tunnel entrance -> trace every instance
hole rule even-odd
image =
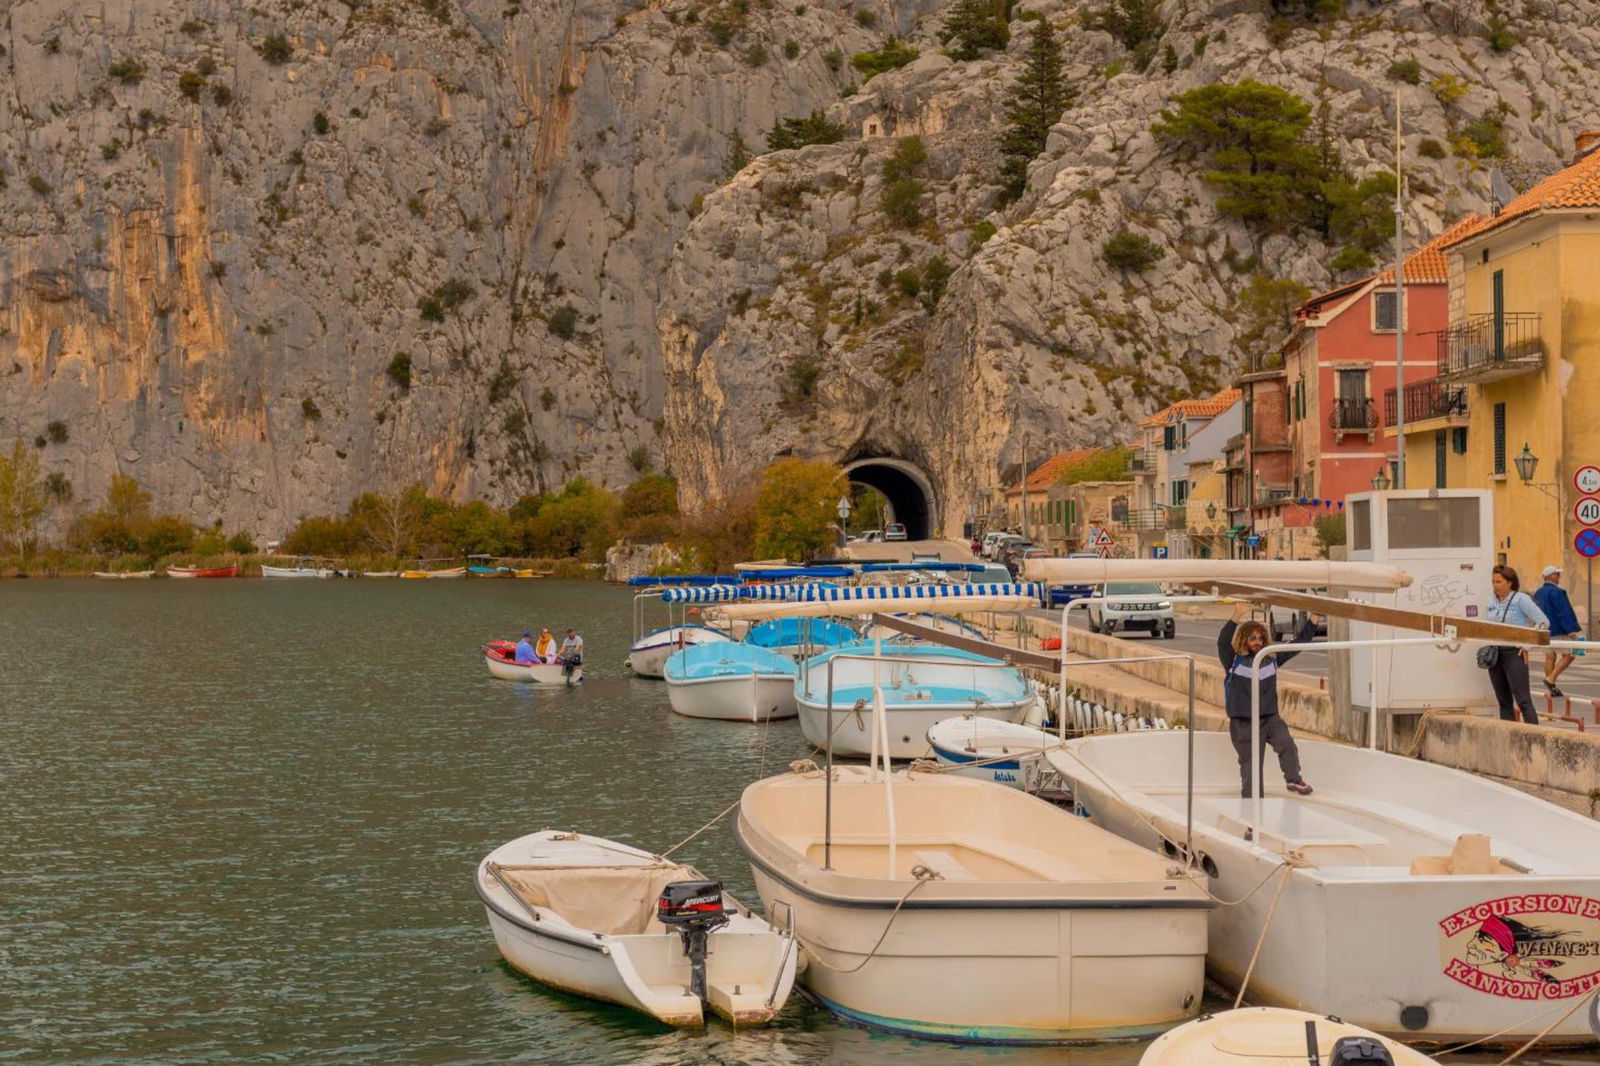
[[[864,458],[845,464],[845,471],[850,482],[865,485],[879,492],[888,500],[889,520],[905,524],[908,540],[927,540],[939,534],[937,510],[932,486],[924,473],[912,463],[893,458]]]

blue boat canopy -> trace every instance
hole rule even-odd
[[[671,576],[648,576],[627,578],[627,585],[631,587],[658,587],[703,586],[721,584],[737,584],[741,579],[739,575],[675,575]]]
[[[848,578],[854,576],[855,572],[854,568],[843,566],[812,566],[745,570],[740,575],[745,581],[784,580],[799,578]]]
[[[977,573],[986,569],[985,564],[956,562],[926,561],[905,563],[893,562],[861,563],[858,568],[863,572],[886,572],[932,571]]]
[[[779,618],[760,623],[752,627],[746,635],[745,643],[767,648],[788,647],[806,644],[818,649],[837,646],[857,641],[859,636],[851,627],[828,619]]]

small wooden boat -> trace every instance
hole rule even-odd
[[[358,576],[369,578],[398,578],[401,572],[397,570],[389,571],[361,571]]]
[[[405,570],[400,572],[399,576],[404,579],[436,579],[463,578],[467,572],[467,567],[458,567],[449,569],[429,571],[425,570]]]
[[[799,953],[792,935],[779,932],[693,868],[620,843],[582,834],[545,830],[513,840],[490,853],[478,866],[474,883],[502,957],[516,970],[548,986],[633,1008],[672,1026],[702,1026],[707,1009],[737,1026],[766,1024],[780,1011],[792,990]]]
[[[938,762],[956,774],[1027,790],[1026,786],[1037,779],[1043,754],[1063,742],[1055,735],[1037,726],[1003,721],[974,714],[966,714],[941,720],[927,730],[927,739]]]
[[[262,565],[261,569],[263,578],[286,579],[325,579],[333,577],[336,573],[333,569],[308,566],[283,567]]]
[[[515,659],[516,641],[494,640],[483,645],[483,655],[491,674],[498,679],[556,685],[570,685],[583,681],[585,669],[581,663],[577,664],[568,676],[566,667],[561,663],[518,663]]]
[[[155,570],[144,570],[142,571],[108,572],[93,571],[94,578],[123,580],[136,579],[145,579],[154,578]]]
[[[172,578],[232,578],[237,576],[239,568],[236,563],[221,567],[167,567],[167,575]]]
[[[1141,1058],[1138,1066],[1306,1066],[1310,1063],[1388,1063],[1392,1066],[1433,1066],[1435,1060],[1400,1043],[1334,1017],[1281,1008],[1257,1007],[1231,1010],[1201,1017],[1170,1030],[1155,1040]]]
[[[762,647],[739,643],[720,642],[692,645],[674,653],[666,661],[664,672],[671,710],[683,716],[728,721],[758,722],[796,716],[794,686],[798,668],[792,659]]]

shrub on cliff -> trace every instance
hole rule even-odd
[[[890,36],[883,41],[879,49],[855,53],[850,60],[852,67],[864,74],[864,80],[868,80],[877,75],[906,65],[918,58],[919,52],[915,47],[895,36]]]
[[[819,108],[805,116],[778,120],[766,136],[768,151],[796,149],[815,144],[831,144],[839,142],[845,136],[845,127],[841,124],[830,122]]]
[[[1118,270],[1141,272],[1155,265],[1165,254],[1165,250],[1147,237],[1133,232],[1124,227],[1102,245],[1102,254],[1109,265]]]
[[[271,64],[280,65],[287,63],[293,54],[293,47],[284,34],[277,34],[266,37],[258,48],[258,52],[265,61]]]
[[[1161,21],[1158,0],[1111,0],[1103,7],[1089,12],[1084,19],[1085,28],[1106,32],[1116,39],[1132,55],[1134,68],[1142,72],[1147,68],[1165,28]]]

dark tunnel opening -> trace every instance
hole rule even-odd
[[[877,490],[888,500],[893,513],[892,520],[905,524],[908,540],[925,540],[937,535],[934,503],[930,496],[930,489],[926,482],[906,469],[910,465],[894,460],[861,460],[846,467],[849,480]]]

